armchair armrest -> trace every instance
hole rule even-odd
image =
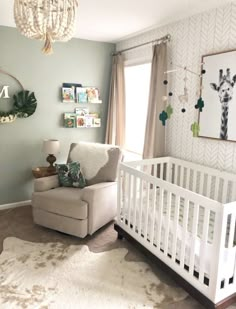
[[[82,193],[81,198],[84,201],[88,203],[88,233],[91,235],[101,227],[112,220],[116,216],[117,212],[117,182],[106,182],[104,183],[100,183],[89,186],[82,189]]]
[[[34,191],[36,192],[40,192],[47,191],[51,189],[59,187],[59,184],[58,175],[55,175],[46,177],[39,178],[34,180]]]

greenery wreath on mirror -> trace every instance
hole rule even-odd
[[[8,112],[1,112],[0,110],[0,124],[9,123],[13,122],[14,121],[18,118],[26,118],[31,116],[35,111],[37,107],[37,100],[34,93],[24,89],[22,85],[19,81],[19,80],[10,74],[0,69],[0,73],[6,74],[16,80],[22,89],[22,90],[13,96],[14,101],[12,110]]]

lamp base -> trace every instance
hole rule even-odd
[[[53,163],[57,162],[56,161],[56,157],[52,154],[49,154],[46,160],[50,165],[48,166],[47,171],[50,173],[56,172],[56,168],[57,167],[53,166]]]

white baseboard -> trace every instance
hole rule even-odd
[[[17,208],[19,207],[31,205],[31,200],[25,200],[27,201],[22,201],[13,203],[5,204],[0,205],[0,210],[10,209],[13,208]]]

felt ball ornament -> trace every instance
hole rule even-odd
[[[165,79],[163,82],[164,85],[167,85],[168,83],[167,79],[166,81]]]
[[[184,109],[183,107],[181,110],[182,113],[185,113],[186,111],[185,107]]]

